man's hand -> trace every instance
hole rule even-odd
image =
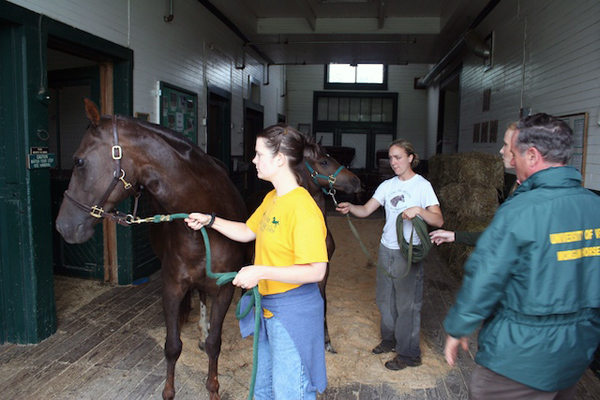
[[[460,345],[464,351],[468,351],[468,337],[455,338],[449,335],[448,334],[446,341],[444,352],[446,360],[451,367],[454,367],[458,354],[458,349]]]

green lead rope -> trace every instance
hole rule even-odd
[[[408,243],[404,240],[403,233],[403,221],[402,214],[397,216],[396,224],[396,228],[398,240],[403,254],[407,258],[409,266],[412,263],[418,263],[424,259],[433,246],[427,230],[427,225],[423,219],[419,217],[416,217],[411,220],[414,229],[411,232],[410,239]],[[422,244],[417,245],[413,245],[413,234],[415,230]]]
[[[253,366],[248,400],[252,399],[254,391],[257,371],[259,333],[260,329],[262,307],[261,306],[261,296],[258,290],[258,286],[255,286],[244,294],[244,296],[251,296],[249,303],[245,310],[241,310],[241,301],[237,303],[236,312],[236,318],[239,320],[247,316],[253,306],[255,309],[255,322],[253,342]],[[206,255],[206,273],[209,278],[216,280],[216,284],[221,286],[232,281],[238,272],[213,273],[211,269],[211,250],[208,235],[204,226],[200,230],[202,234],[204,242]],[[168,222],[177,219],[185,219],[190,215],[186,213],[178,213],[169,215],[155,215],[152,219],[153,223]]]
[[[405,273],[400,277],[396,277],[391,274],[371,257],[370,253],[360,238],[358,232],[352,223],[349,214],[345,214],[351,230],[358,241],[364,253],[372,264],[378,268],[387,276],[393,279],[402,279],[409,273],[412,263],[418,263],[424,259],[433,246],[429,237],[427,225],[423,219],[418,217],[412,219],[414,229],[411,232],[410,240],[406,242],[403,235],[403,221],[402,214],[399,214],[396,220],[396,230],[398,241],[402,253],[407,259],[407,263],[408,267]],[[413,245],[413,234],[415,230],[421,241],[420,245]]]

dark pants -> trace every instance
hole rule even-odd
[[[381,323],[380,327],[382,340],[392,343],[396,342],[396,351],[399,356],[410,359],[421,357],[420,342],[420,329],[423,292],[423,267],[421,262],[409,266],[406,259],[399,250],[390,249],[380,244],[378,264],[391,275],[398,278],[392,278],[377,268],[376,300],[381,316]]]
[[[577,384],[563,390],[550,392],[542,391],[535,389],[496,373],[476,363],[469,381],[469,400],[535,400],[573,400],[575,397]]]

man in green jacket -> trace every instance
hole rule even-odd
[[[567,165],[572,147],[572,131],[562,120],[545,114],[537,114],[520,121],[512,139],[513,166],[522,185],[499,207],[491,224],[482,234],[473,253],[466,264],[463,285],[444,322],[447,338],[445,352],[446,359],[451,366],[455,364],[459,346],[467,351],[468,337],[483,323],[478,336],[478,349],[469,385],[470,399],[574,399],[578,381],[591,361],[600,341],[600,212],[600,197],[581,186],[582,177],[578,170]]]

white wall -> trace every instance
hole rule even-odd
[[[429,66],[416,64],[403,66],[389,65],[388,70],[388,92],[398,92],[398,118],[397,137],[407,139],[413,143],[417,152],[421,158],[425,159],[435,153],[435,132],[432,137],[428,132],[427,104],[428,100],[427,90],[414,90],[414,78],[423,76],[427,73]],[[318,91],[323,91],[324,77],[324,65],[300,65],[287,67],[287,90],[286,94],[288,123],[296,128],[298,123],[312,124],[313,118],[313,92]],[[433,140],[433,153],[429,146]]]
[[[261,82],[261,103],[265,108],[265,126],[276,123],[277,114],[287,114],[287,120],[293,127],[300,123],[312,123],[312,92],[323,90],[323,66],[270,66],[268,73],[263,61],[248,53],[244,62],[242,42],[196,0],[179,0],[175,2],[175,17],[171,23],[163,22],[167,3],[163,0],[13,0],[12,2],[59,21],[134,50],[134,112],[150,113],[150,121],[158,122],[157,82],[164,81],[197,93],[199,101],[199,117],[206,116],[207,84],[213,85],[232,93],[232,155],[240,155],[242,151],[243,101],[249,97],[249,77]],[[494,30],[495,38],[493,68],[485,72],[480,58],[468,55],[462,61],[459,151],[498,151],[504,128],[519,117],[519,108],[556,115],[589,112],[585,186],[600,191],[600,127],[598,123],[600,111],[600,2],[596,0],[503,0],[476,30],[483,36]],[[425,75],[429,65],[408,65],[389,67],[389,91],[399,93],[398,135],[413,142],[422,158],[427,158],[434,154],[437,122],[437,88],[413,90],[413,79]],[[498,143],[472,144],[472,124],[498,119],[499,123]],[[482,112],[483,91],[492,88],[490,112]],[[200,126],[199,143],[205,143],[205,132]]]
[[[198,94],[199,109],[198,114],[200,119],[206,116],[207,88],[209,84],[232,93],[232,155],[241,155],[244,148],[240,145],[243,137],[243,100],[249,97],[248,84],[249,76],[261,82],[261,103],[264,107],[266,127],[276,122],[278,113],[284,114],[284,103],[281,93],[283,67],[270,67],[270,82],[265,87],[266,67],[265,62],[247,53],[244,61],[242,41],[196,0],[178,0],[174,2],[174,19],[168,23],[164,21],[168,3],[163,0],[53,0],[10,0],[14,3],[76,28],[133,50],[134,54],[133,88],[134,112],[150,113],[149,121],[158,123],[158,82],[163,81]],[[205,128],[199,125],[199,143],[204,147],[206,141]]]
[[[486,72],[483,68],[481,59],[474,56],[464,57],[461,78],[461,100],[459,152],[475,150],[495,152],[501,147],[502,133],[510,122],[518,120],[520,108],[530,108],[533,113],[544,112],[555,116],[585,112],[589,112],[587,140],[587,161],[585,167],[585,187],[600,190],[600,127],[598,123],[600,108],[600,2],[596,0],[503,0],[476,30],[483,36],[494,30],[494,45],[493,68]],[[499,123],[498,143],[477,144],[472,143],[473,124],[498,119]],[[492,89],[490,112],[482,112],[483,91],[486,87]]]

